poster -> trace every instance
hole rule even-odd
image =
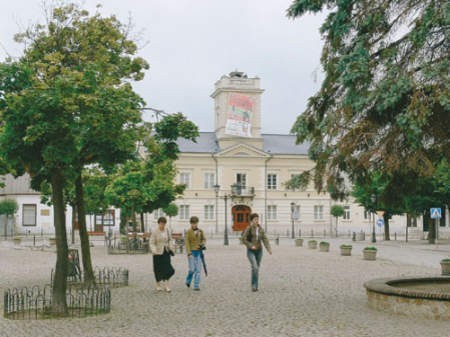
[[[228,100],[228,111],[225,129],[225,134],[246,137],[251,137],[251,122],[254,106],[254,99],[246,95],[238,94],[230,94]]]

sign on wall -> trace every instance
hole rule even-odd
[[[254,106],[254,99],[250,96],[239,94],[230,94],[228,100],[228,105],[227,109],[228,113],[225,128],[225,133],[229,135],[234,135],[244,137],[251,137],[251,123]]]

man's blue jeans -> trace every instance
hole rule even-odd
[[[201,255],[202,251],[198,250],[193,250],[188,258],[189,271],[186,280],[186,284],[190,285],[193,277],[194,280],[194,289],[199,289],[201,270]]]
[[[247,256],[249,261],[251,265],[251,283],[252,289],[258,289],[259,272],[259,268],[262,257],[262,247],[261,249],[255,250],[247,249]]]

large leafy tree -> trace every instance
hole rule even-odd
[[[16,61],[8,60],[0,65],[0,109],[2,116],[0,139],[1,156],[18,175],[28,172],[31,176],[33,188],[37,189],[45,182],[50,183],[54,208],[54,222],[57,241],[57,258],[53,288],[52,312],[65,315],[67,308],[65,295],[66,285],[67,241],[65,227],[63,188],[74,178],[82,244],[83,264],[88,279],[93,279],[85,222],[83,199],[82,170],[85,164],[96,163],[107,166],[124,160],[134,153],[135,142],[140,135],[140,109],[144,104],[141,98],[133,92],[130,81],[143,79],[143,72],[148,66],[144,59],[133,57],[137,47],[127,36],[127,29],[113,16],[104,19],[99,13],[92,15],[74,5],[69,4],[52,10],[45,25],[37,25],[16,36],[16,40],[27,45],[23,57]]]
[[[381,0],[366,1],[344,0],[335,1],[323,0],[295,0],[286,13],[292,18],[325,10],[330,13],[320,29],[325,42],[321,59],[325,77],[319,92],[309,99],[306,111],[299,116],[292,129],[299,142],[307,141],[311,143],[310,156],[316,163],[314,171],[304,174],[314,176],[315,185],[318,190],[329,188],[335,198],[343,197],[347,191],[346,176],[352,180],[365,178],[369,181],[372,173],[378,171],[400,175],[412,172],[418,176],[432,176],[440,158],[450,158],[450,120],[447,115],[450,108],[448,68],[450,64],[448,49],[449,3],[443,0],[403,1]]]
[[[411,217],[424,216],[424,221],[430,216],[428,212],[431,207],[448,207],[448,202],[450,199],[450,166],[444,158],[438,165],[433,176],[429,177],[420,176],[413,172],[398,174],[388,174],[380,172],[375,172],[371,175],[369,180],[365,179],[360,181],[356,181],[352,188],[352,194],[358,203],[363,206],[368,210],[372,212],[383,209],[384,213],[383,217],[385,222],[384,235],[386,240],[390,240],[389,225],[389,219],[394,215],[408,213]],[[430,222],[429,241],[433,244],[435,237],[435,231],[434,222]]]
[[[153,132],[146,135],[143,140],[143,145],[145,149],[142,160],[130,161],[119,169],[116,177],[112,179],[105,192],[107,199],[113,205],[121,209],[121,214],[131,219],[134,229],[136,226],[136,213],[150,213],[157,209],[168,207],[184,190],[186,186],[175,183],[176,170],[174,162],[178,157],[179,151],[177,140],[182,138],[194,141],[198,135],[198,129],[192,122],[188,121],[184,115],[180,113],[166,115],[153,126]]]

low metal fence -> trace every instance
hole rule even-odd
[[[21,320],[30,320],[52,318],[51,312],[52,298],[52,289],[50,285],[46,285],[42,287],[36,286],[29,287],[8,289],[4,291],[4,301],[3,316],[8,319]],[[68,311],[68,317],[82,317],[106,313],[109,313],[111,308],[111,293],[109,288],[103,287],[91,287],[87,288],[73,287],[68,287],[66,294],[66,299]]]
[[[107,250],[108,254],[145,254],[150,252],[149,245],[149,240],[146,238],[141,238],[137,236],[124,237],[116,238],[115,236],[106,240]]]
[[[128,286],[129,278],[129,270],[121,267],[94,267],[94,273],[95,281],[96,285],[115,287]],[[73,286],[80,285],[82,286],[84,281],[84,272],[80,270],[80,273],[75,276],[68,275],[67,278],[68,283]],[[51,284],[53,284],[54,270],[53,268],[51,271]]]

